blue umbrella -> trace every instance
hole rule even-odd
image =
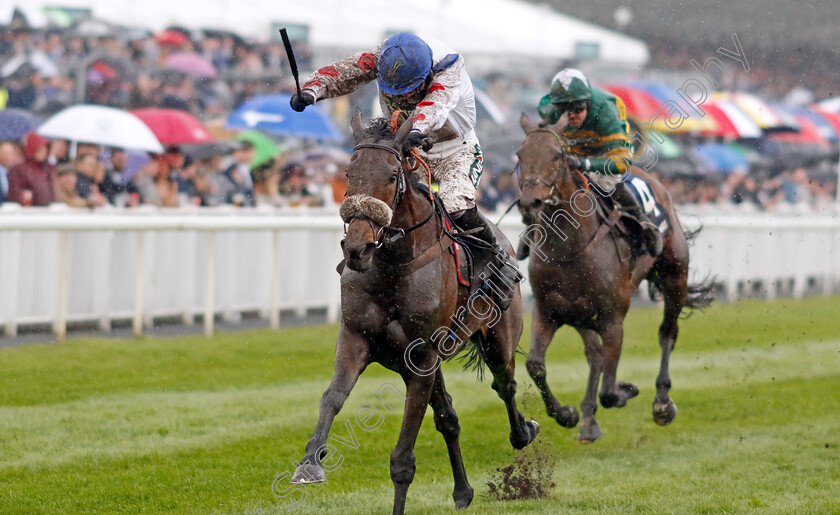
[[[247,100],[234,111],[228,119],[225,128],[237,130],[258,130],[277,135],[287,135],[307,139],[338,141],[342,141],[344,137],[330,117],[317,106],[308,106],[304,112],[299,113],[292,110],[289,103],[291,95],[287,94],[275,94],[258,96]]]
[[[41,119],[27,111],[13,108],[0,110],[0,141],[11,141],[20,142],[23,136],[27,133],[36,129],[41,124]]]
[[[702,162],[712,169],[727,174],[739,169],[746,171],[749,167],[749,163],[743,155],[735,149],[725,144],[720,143],[698,144],[694,149],[695,155],[700,158]]]

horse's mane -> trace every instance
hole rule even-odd
[[[395,131],[392,128],[390,120],[384,117],[379,117],[368,120],[363,130],[363,139],[370,142],[387,141],[393,141],[396,135]],[[407,173],[406,178],[412,187],[422,186],[422,183],[416,173]]]
[[[369,139],[375,142],[376,141],[384,140],[393,141],[395,137],[395,133],[392,129],[389,119],[382,117],[381,117],[368,120],[364,129],[364,139]]]

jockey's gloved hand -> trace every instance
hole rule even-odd
[[[405,157],[409,157],[411,154],[412,147],[420,147],[425,151],[431,150],[432,144],[430,140],[429,142],[428,136],[418,131],[411,131],[403,142],[402,148],[402,152]]]
[[[290,105],[294,111],[299,112],[303,112],[305,108],[309,105],[314,105],[316,100],[314,95],[307,91],[301,91],[300,94],[294,93],[290,100]]]
[[[583,159],[576,155],[570,154],[566,156],[566,161],[571,168],[577,170],[582,171],[586,171],[587,169],[586,165],[588,160]]]

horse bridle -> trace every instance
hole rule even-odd
[[[569,173],[570,169],[569,164],[565,163],[558,168],[552,183],[540,177],[529,177],[520,181],[520,191],[524,185],[531,183],[536,183],[544,185],[549,188],[549,194],[546,198],[541,199],[547,206],[566,205],[570,205],[570,201],[559,198],[559,193],[557,189],[557,184],[561,177],[561,173]],[[545,127],[541,127],[529,131],[526,136],[536,132],[546,132],[553,135],[561,146],[565,155],[568,151],[568,146],[560,134],[553,130]]]
[[[392,202],[388,207],[395,211],[407,189],[405,174],[405,159],[400,151],[391,146],[373,143],[361,143],[354,146],[354,154],[358,149],[367,148],[378,149],[387,151],[394,155],[400,164],[397,174],[397,185]],[[376,234],[376,249],[380,248],[385,244],[392,244],[405,236],[424,225],[433,217],[435,210],[433,205],[432,209],[428,217],[419,223],[407,229],[384,226],[380,227]],[[369,221],[373,230],[373,222]]]

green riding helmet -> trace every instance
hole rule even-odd
[[[556,74],[552,80],[551,85],[551,90],[549,96],[552,104],[562,104],[586,100],[590,100],[592,95],[589,81],[581,71],[573,68],[567,68]]]

